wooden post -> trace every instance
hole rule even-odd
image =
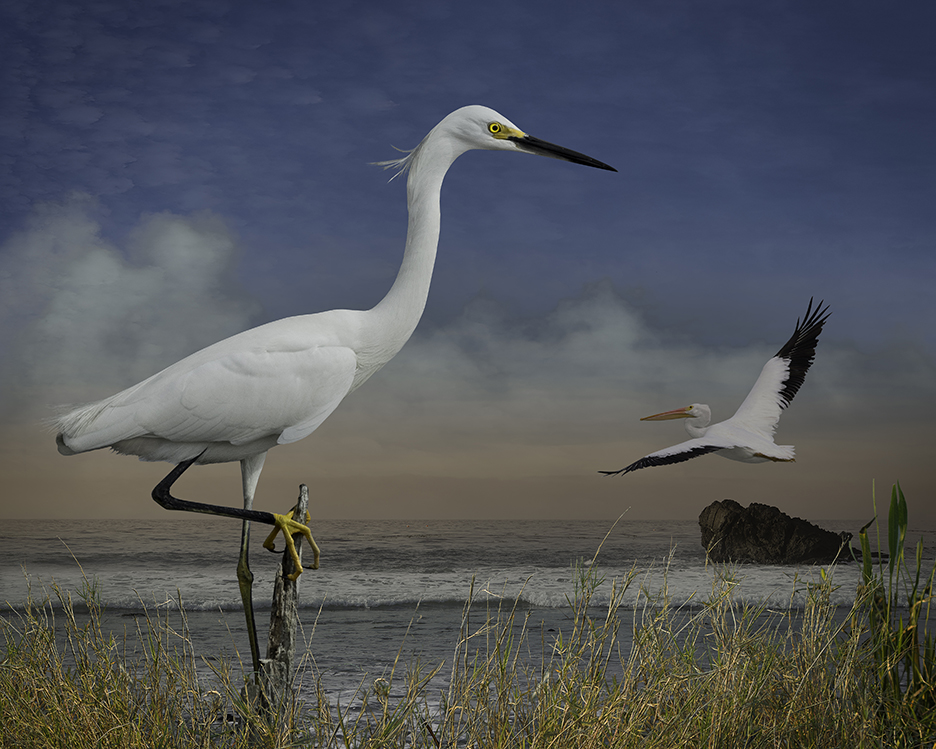
[[[288,578],[295,570],[294,563],[289,553],[284,553],[282,562],[275,579],[266,659],[261,659],[260,680],[263,693],[262,703],[267,711],[277,712],[288,696],[291,684],[292,668],[295,655],[296,630],[298,623],[298,578],[294,581]],[[293,517],[304,523],[307,515],[309,497],[307,485],[302,484]],[[300,561],[302,557],[302,534],[295,534],[293,538]]]

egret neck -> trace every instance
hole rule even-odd
[[[407,187],[408,227],[403,259],[394,283],[384,298],[368,314],[385,355],[389,359],[403,346],[415,329],[423,313],[427,301],[439,240],[441,219],[440,198],[442,183],[448,169],[460,153],[448,148],[436,148],[438,142],[432,138],[434,131],[408,157],[406,165],[408,172]]]

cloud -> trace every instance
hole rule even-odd
[[[733,345],[716,345],[659,327],[606,281],[593,283],[546,314],[525,318],[510,314],[504,305],[486,296],[476,297],[457,317],[442,325],[424,324],[399,356],[331,419],[329,450],[339,451],[364,439],[390,459],[402,450],[459,455],[462,450],[491,455],[508,446],[600,445],[622,440],[647,441],[648,426],[639,422],[641,416],[694,402],[710,403],[718,420],[730,416],[751,387],[765,361],[777,351],[804,310],[792,311],[777,340],[745,339]],[[207,212],[183,216],[164,213],[143,216],[120,248],[102,238],[95,200],[76,194],[63,203],[39,205],[25,228],[0,248],[0,344],[11,354],[0,363],[5,411],[40,413],[51,404],[82,402],[111,394],[144,378],[193,351],[249,327],[260,318],[260,308],[234,275],[240,255],[237,240],[221,219]],[[916,419],[915,403],[934,397],[934,369],[931,357],[912,345],[858,349],[835,335],[835,310],[819,345],[817,362],[793,408],[800,423],[823,429],[822,418],[847,423],[851,409],[861,408],[865,421]],[[683,435],[657,428],[661,443]]]
[[[620,467],[601,463],[601,455],[624,455],[628,460],[687,438],[681,427],[640,423],[641,417],[698,401],[711,404],[716,421],[730,417],[753,385],[765,362],[774,355],[795,327],[797,312],[791,315],[782,338],[718,347],[657,329],[609,283],[595,283],[544,316],[530,319],[513,319],[497,301],[477,298],[452,323],[432,329],[420,329],[395,360],[341,407],[307,454],[314,456],[317,475],[421,475],[499,478],[544,475],[581,475],[583,471]],[[905,427],[908,438],[922,424],[915,404],[936,396],[936,373],[929,358],[910,348],[860,351],[836,338],[834,314],[819,344],[816,363],[779,427],[778,442],[824,441],[843,455],[859,440],[868,448],[881,428]],[[903,450],[901,444],[879,445],[882,455]]]
[[[510,314],[506,306],[487,296],[476,297],[457,317],[442,325],[424,324],[396,360],[342,410],[400,436],[418,424],[454,435],[481,435],[494,428],[500,441],[601,440],[647,413],[696,401],[709,402],[721,418],[730,414],[751,387],[765,361],[777,351],[804,310],[790,314],[781,337],[716,346],[658,327],[606,281],[593,283],[546,314],[525,318]],[[24,228],[0,249],[1,343],[11,353],[2,364],[6,406],[19,401],[24,388],[53,401],[99,397],[138,381],[196,349],[251,326],[261,310],[234,275],[240,254],[236,239],[220,218],[207,212],[184,216],[162,213],[143,216],[119,248],[102,238],[96,201],[78,193],[65,202],[39,205]],[[847,409],[857,400],[894,404],[932,395],[933,363],[923,350],[911,345],[859,349],[837,337],[835,310],[820,343],[817,362],[798,401],[821,396],[825,408]]]
[[[636,501],[645,517],[697,512],[698,496],[810,505],[821,492],[827,516],[848,514],[856,501],[863,502],[871,479],[897,480],[918,491],[931,487],[924,451],[928,426],[918,407],[936,397],[936,375],[931,358],[919,345],[855,346],[837,330],[835,311],[820,341],[816,363],[780,426],[778,441],[798,447],[795,470],[740,466],[715,458],[628,476],[626,481],[598,481],[597,470],[617,468],[650,451],[685,439],[681,426],[643,424],[639,417],[694,402],[710,403],[717,420],[730,416],[750,389],[765,361],[778,350],[805,309],[792,309],[779,334],[715,344],[655,323],[653,310],[632,302],[609,282],[592,283],[545,314],[522,317],[491,297],[479,296],[444,325],[426,320],[400,354],[348,401],[307,441],[275,450],[264,476],[266,497],[293,491],[295,480],[314,480],[324,495],[322,510],[327,516],[446,513],[461,517],[482,501],[483,512],[510,515],[583,513],[605,517]],[[110,456],[59,461],[47,436],[17,431],[17,420],[51,415],[49,404],[83,402],[106,396],[142,379],[195,350],[250,326],[261,317],[258,305],[233,275],[240,255],[236,238],[220,219],[206,212],[185,216],[163,213],[142,217],[120,247],[103,239],[96,201],[77,194],[66,202],[37,207],[26,227],[0,248],[0,389],[8,428],[3,446],[10,471],[35,490],[36,471],[20,471],[26,464],[60,472],[60,481],[71,484],[91,460],[99,480],[141,482],[149,470]],[[204,470],[206,499],[231,503],[212,482],[220,474]],[[99,507],[89,483],[80,502]],[[587,507],[567,504],[578,496]]]
[[[1,372],[4,411],[22,411],[28,403],[75,402],[103,396],[133,383],[201,347],[248,327],[260,309],[233,274],[240,254],[236,239],[220,219],[207,212],[184,217],[166,213],[143,216],[128,236],[125,247],[119,248],[102,238],[94,199],[76,194],[63,203],[39,205],[23,230],[11,237],[0,250],[0,341],[6,352]]]

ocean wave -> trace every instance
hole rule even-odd
[[[568,569],[519,567],[485,571],[484,575],[461,572],[392,572],[330,571],[326,574],[309,571],[303,576],[299,604],[302,609],[375,609],[387,607],[438,605],[462,607],[470,598],[474,607],[567,608],[582,592],[574,572]],[[693,565],[675,569],[654,565],[632,573],[630,569],[601,569],[590,598],[592,606],[607,607],[613,598],[619,606],[634,609],[665,604],[676,607],[701,608],[725,596],[734,605],[765,606],[775,609],[801,609],[806,605],[810,587],[821,581],[820,567],[789,568],[742,565],[729,570],[711,565]],[[242,609],[239,589],[230,570],[175,575],[170,588],[163,576],[123,570],[104,570],[90,582],[73,571],[52,576],[32,575],[15,580],[8,575],[0,576],[7,604],[15,608],[28,600],[47,601],[58,607],[64,599],[82,607],[82,591],[92,590],[94,598],[107,608],[129,611],[174,610],[181,608],[191,611],[230,611]],[[854,565],[823,569],[833,577],[831,604],[848,607],[853,603],[860,573]],[[254,586],[254,609],[269,610],[272,575],[257,575]]]

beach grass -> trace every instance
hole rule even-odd
[[[660,590],[641,590],[642,607],[635,612],[621,608],[625,592],[642,583],[635,570],[620,579],[604,581],[597,559],[578,565],[575,590],[568,600],[570,626],[553,634],[533,625],[529,612],[504,599],[500,606],[477,602],[470,589],[451,660],[441,664],[397,663],[390,675],[360,685],[354,705],[340,705],[327,694],[308,659],[299,665],[315,686],[288,700],[276,714],[261,713],[244,699],[240,664],[213,661],[207,678],[187,635],[184,612],[174,626],[167,614],[149,614],[137,621],[139,649],[105,631],[93,581],[71,596],[53,587],[50,596],[0,618],[0,747],[432,747],[642,747],[933,747],[936,742],[935,649],[927,621],[933,578],[919,555],[909,562],[901,551],[907,525],[906,501],[895,486],[887,526],[889,558],[872,557],[865,527],[862,531],[862,583],[850,611],[833,606],[834,576],[798,586],[806,598],[802,608],[776,611],[734,602],[735,569],[721,567],[711,590],[691,607],[674,605],[668,598],[665,578]],[[594,599],[602,582],[612,585],[600,607]],[[623,621],[634,630],[620,638]]]

